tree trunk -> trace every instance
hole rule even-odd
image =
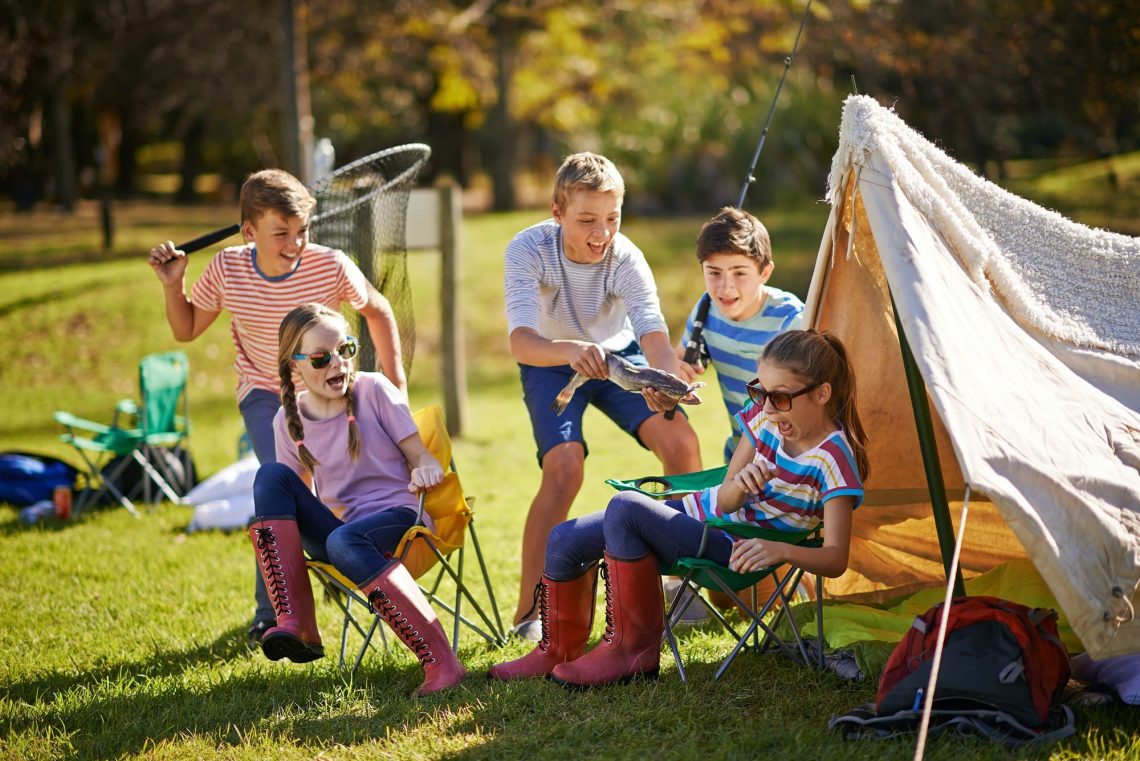
[[[73,211],[77,200],[76,171],[71,130],[71,108],[68,96],[68,77],[64,76],[53,87],[51,95],[51,112],[52,150],[54,158],[55,200],[59,207],[69,212]]]
[[[196,178],[201,171],[202,161],[202,148],[205,131],[205,124],[203,118],[199,116],[193,119],[183,137],[183,152],[180,170],[180,185],[175,198],[178,203],[191,203],[198,199],[194,186]]]
[[[514,179],[517,159],[516,152],[517,127],[513,122],[510,112],[510,86],[513,70],[514,45],[515,37],[508,21],[500,18],[495,25],[498,100],[491,111],[488,123],[488,137],[485,150],[493,188],[493,210],[498,211],[513,211],[517,206]]]

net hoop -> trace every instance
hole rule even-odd
[[[368,202],[376,196],[391,189],[408,180],[413,180],[430,157],[432,151],[428,145],[420,143],[411,143],[382,150],[356,160],[339,168],[310,187],[310,191],[317,197],[331,189],[333,185],[349,176],[358,168],[401,153],[420,154],[407,168],[381,185],[343,205],[319,213],[310,218],[310,225],[344,213]]]

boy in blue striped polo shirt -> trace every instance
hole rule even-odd
[[[701,352],[715,368],[732,429],[724,449],[725,463],[729,461],[741,435],[738,414],[748,401],[746,384],[753,379],[758,360],[765,346],[777,335],[787,330],[801,328],[804,305],[794,294],[766,285],[774,269],[769,235],[763,224],[753,215],[734,207],[725,207],[702,227],[697,241],[696,256],[701,264],[707,291],[690,311],[682,337],[676,348],[678,357],[683,358],[703,301],[708,298],[709,304],[701,336],[705,349]],[[682,376],[691,381],[705,370],[704,365],[700,360],[695,364],[684,363]]]

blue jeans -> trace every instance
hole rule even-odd
[[[605,510],[563,522],[551,530],[547,543],[544,574],[553,581],[567,581],[578,577],[606,553],[619,560],[636,560],[650,553],[656,557],[662,572],[672,566],[678,557],[692,557],[698,554],[704,524],[683,512],[680,500],[658,501],[637,492],[627,491],[613,496]],[[703,557],[727,566],[731,556],[732,542],[728,534],[718,529],[711,529]]]
[[[279,395],[263,389],[253,389],[239,402],[239,411],[242,416],[254,453],[261,465],[276,462],[275,437],[272,422],[281,404]],[[275,620],[275,615],[259,569],[255,568],[254,594],[255,602],[254,621],[262,621],[271,622]]]
[[[389,508],[345,524],[313,495],[301,479],[287,466],[277,463],[268,463],[258,470],[254,485],[255,514],[259,518],[295,518],[305,551],[315,559],[329,562],[355,584],[360,585],[368,581],[393,562],[392,557],[401,538],[415,524],[416,510],[409,507]]]

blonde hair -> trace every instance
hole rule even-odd
[[[284,409],[290,438],[297,446],[298,454],[303,466],[311,473],[320,464],[305,445],[303,424],[298,408],[293,378],[292,354],[299,353],[303,335],[317,324],[332,322],[348,328],[347,320],[338,312],[320,303],[308,303],[291,310],[282,320],[279,330],[279,343],[278,358],[282,405]],[[355,404],[353,391],[356,369],[350,368],[347,374],[346,391],[348,426],[348,452],[354,463],[360,457],[360,443],[359,430],[355,420]]]
[[[738,254],[747,256],[755,261],[761,271],[772,261],[771,244],[769,234],[764,225],[753,215],[735,207],[724,207],[716,215],[703,225],[698,237],[696,248],[696,255],[699,262],[703,262],[714,254]]]
[[[557,172],[552,199],[559,209],[565,210],[571,193],[577,190],[584,190],[615,193],[620,197],[624,197],[625,188],[623,178],[614,164],[606,157],[590,152],[580,152],[567,157]]]
[[[277,169],[265,169],[249,175],[243,184],[240,192],[239,203],[241,221],[254,223],[268,211],[275,211],[286,219],[297,217],[307,220],[317,204],[315,197],[309,191],[296,177],[285,171]]]
[[[827,411],[842,427],[853,452],[861,479],[865,482],[870,473],[870,465],[866,450],[867,438],[857,410],[856,382],[846,349],[837,337],[826,331],[820,333],[813,330],[790,330],[780,334],[766,345],[761,358],[761,362],[770,362],[785,368],[806,381],[809,385],[827,382],[831,385],[832,392]]]

